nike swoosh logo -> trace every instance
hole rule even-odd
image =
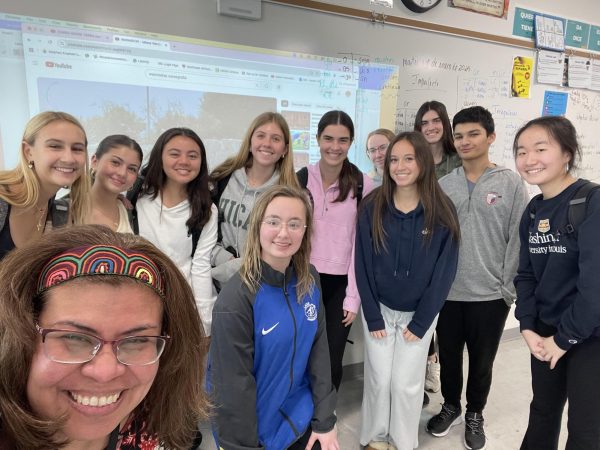
[[[266,330],[263,327],[262,331],[262,334],[263,336],[268,334],[279,325],[279,322],[273,325],[273,326]]]

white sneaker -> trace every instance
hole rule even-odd
[[[437,392],[441,389],[440,376],[440,363],[432,361],[427,361],[426,373],[425,378],[425,389],[430,392]]]
[[[380,441],[371,441],[365,448],[365,450],[389,450],[390,448],[388,442]]]

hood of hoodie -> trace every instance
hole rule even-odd
[[[223,238],[222,241],[225,248],[230,246],[236,249],[237,253],[240,254],[246,241],[250,214],[259,195],[268,188],[278,183],[280,173],[276,170],[268,181],[259,187],[249,187],[245,169],[241,168],[233,172],[219,202],[219,214],[222,220],[220,225]]]

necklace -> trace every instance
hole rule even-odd
[[[39,215],[36,226],[38,232],[40,232],[44,230],[47,216],[47,207],[43,207],[38,209]]]
[[[90,223],[104,224],[108,224],[115,232],[118,228],[119,224],[119,220],[115,220],[115,214],[108,214],[100,208],[95,208],[95,213],[100,216],[98,220],[94,220]],[[118,207],[117,206],[116,218],[120,218]]]

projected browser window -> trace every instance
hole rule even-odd
[[[315,137],[317,124],[322,114],[331,109],[342,109],[356,119],[357,134],[350,158],[368,171],[369,164],[364,151],[364,139],[369,131],[380,126],[380,117],[394,92],[385,86],[397,73],[397,67],[365,63],[351,56],[326,57],[254,48],[113,28],[29,18],[20,21],[18,30],[12,22],[10,33],[14,41],[20,33],[22,61],[14,64],[15,79],[20,67],[24,68],[23,97],[29,116],[44,110],[64,110],[73,114],[84,123],[92,149],[105,135],[117,133],[128,134],[139,141],[147,154],[155,140],[165,130],[174,126],[187,126],[198,132],[207,146],[209,164],[213,166],[238,150],[242,136],[253,118],[264,111],[278,111],[286,117],[291,129],[296,168],[320,158]]]

